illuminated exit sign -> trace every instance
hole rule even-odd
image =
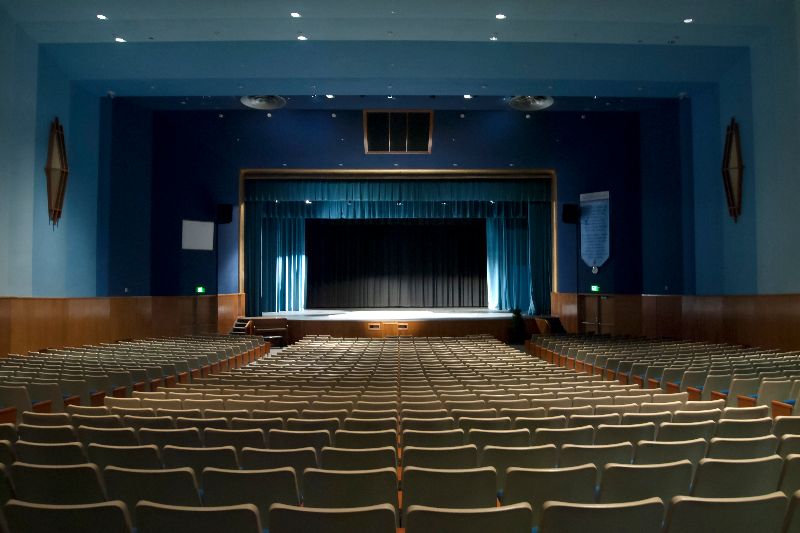
[[[594,293],[600,292],[600,286],[598,285],[591,285],[591,292],[596,292]]]
[[[199,294],[205,294],[206,292],[206,288],[203,286],[197,286],[195,289],[196,293]]]

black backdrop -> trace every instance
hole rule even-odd
[[[486,225],[484,219],[403,219],[337,220],[307,219],[306,224],[307,289],[307,307],[321,309],[388,307],[487,307]]]

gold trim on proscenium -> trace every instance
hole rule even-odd
[[[288,169],[240,169],[239,181],[239,293],[243,295],[245,286],[244,257],[244,245],[245,205],[244,198],[245,180],[273,180],[352,179],[367,180],[400,178],[405,180],[466,179],[518,179],[522,180],[547,179],[551,181],[552,258],[551,269],[551,292],[558,292],[557,259],[558,240],[557,207],[557,175],[554,169],[440,169]]]

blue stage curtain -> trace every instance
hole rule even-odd
[[[255,236],[247,235],[247,243],[251,247],[250,254],[246,254],[249,267],[247,281],[248,293],[247,304],[249,316],[257,316],[265,312],[300,311],[305,309],[306,287],[305,220],[300,218],[261,218],[259,225],[256,221],[252,226],[260,226],[261,230],[252,232]]]
[[[495,218],[486,220],[487,240],[487,279],[489,308],[496,310],[520,309],[523,313],[531,314],[535,312],[532,294],[532,283],[530,265],[528,222],[521,219]]]
[[[485,219],[487,224],[487,281],[489,308],[507,310],[517,308],[528,314],[549,314],[552,271],[552,229],[550,184],[548,180],[491,179],[441,180],[326,180],[323,175],[319,179],[246,180],[245,185],[246,218],[245,267],[248,316],[256,316],[262,313],[305,309],[306,276],[304,219],[417,219],[470,218]]]

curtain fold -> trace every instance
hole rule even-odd
[[[248,212],[245,221],[251,223],[246,227],[247,245],[252,248],[246,255],[248,269],[247,284],[247,307],[249,316],[258,316],[265,312],[300,311],[305,309],[307,263],[305,253],[305,220],[300,218],[284,219],[262,218],[258,221],[251,219]],[[258,235],[251,239],[250,232]],[[258,211],[250,206],[249,211]]]
[[[552,290],[552,270],[553,266],[552,249],[552,210],[549,204],[538,202],[533,202],[529,205],[528,228],[529,258],[529,270],[531,277],[531,294],[533,306],[532,314],[549,315],[551,311],[550,298]]]
[[[533,314],[535,310],[533,301],[527,221],[518,219],[498,219],[486,219],[487,253],[487,279],[489,308],[496,310],[507,310],[520,309],[523,313]]]

